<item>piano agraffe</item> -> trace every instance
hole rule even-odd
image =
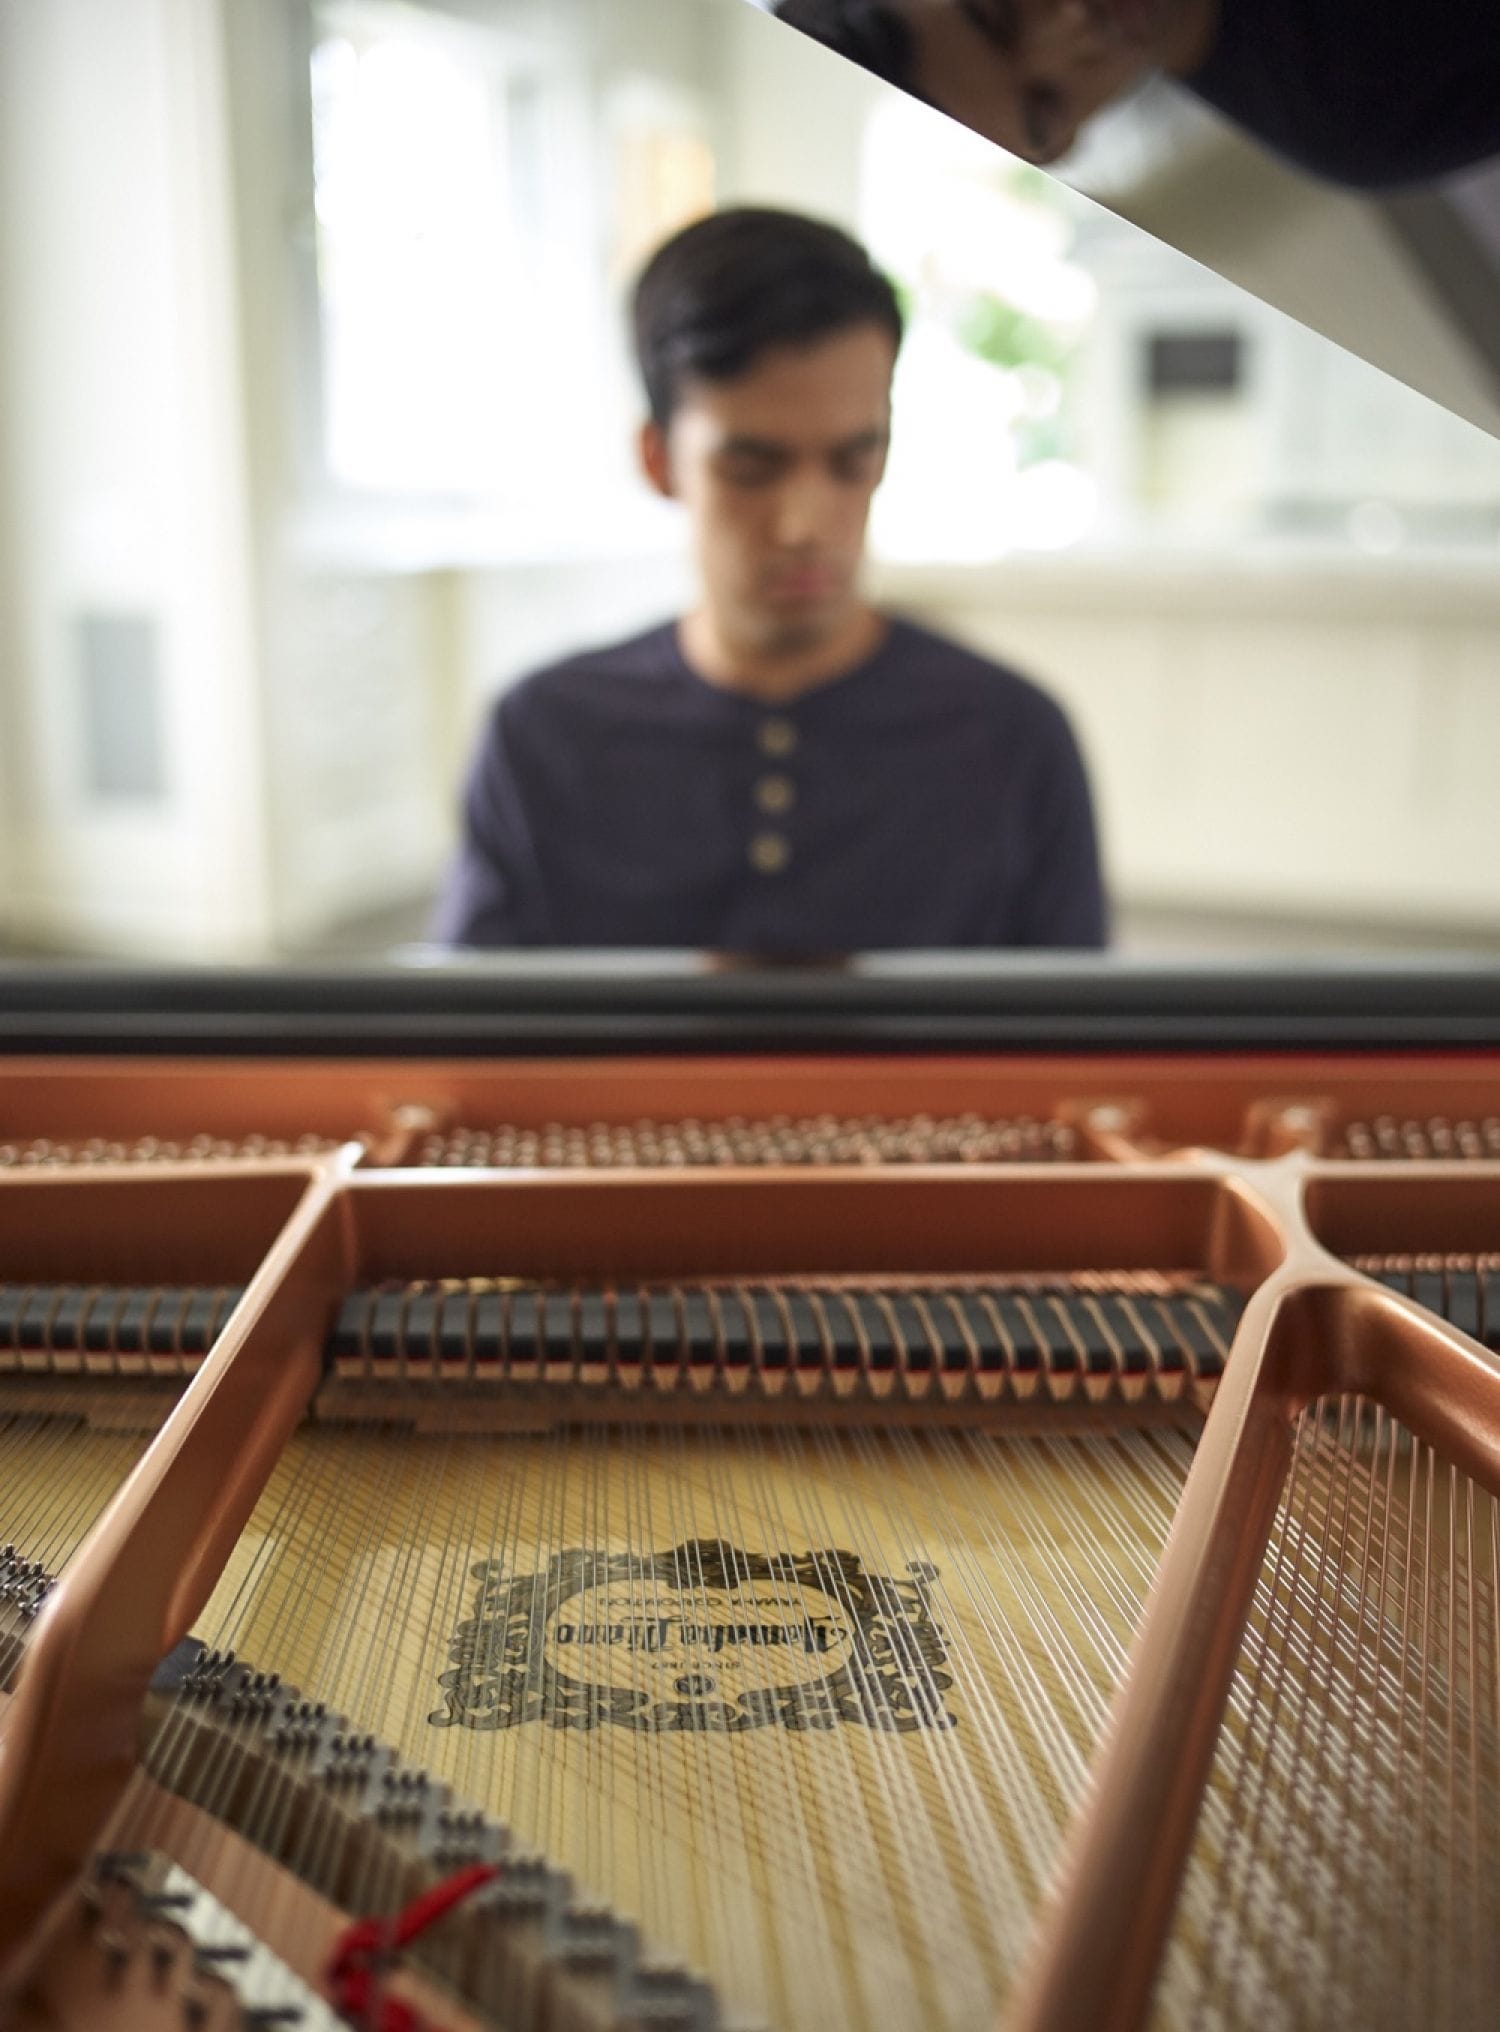
[[[1486,976],[1162,977],[995,972],[947,981],[506,986],[503,974],[401,984],[8,982],[0,1074],[0,1935],[8,2019],[31,2026],[992,2026],[1489,2023],[1500,1964],[1500,1060],[1500,1005]]]

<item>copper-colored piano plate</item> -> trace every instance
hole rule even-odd
[[[1108,1102],[1128,1127],[1093,1133],[1090,1163],[857,1177],[831,1172],[657,1178],[649,1174],[424,1177],[336,1160],[252,1175],[236,1166],[192,1180],[163,1174],[151,1219],[127,1176],[0,1179],[0,1235],[59,1278],[80,1272],[69,1245],[88,1232],[114,1277],[241,1274],[265,1255],[252,1298],[79,1559],[4,1717],[0,1766],[0,1925],[10,1946],[41,1904],[20,1857],[61,1879],[79,1864],[127,1755],[118,1688],[142,1685],[153,1655],[199,1615],[316,1381],[317,1350],[335,1305],[362,1275],[584,1274],[623,1265],[667,1275],[885,1270],[1062,1269],[1099,1261],[1209,1271],[1254,1293],[1186,1485],[1085,1808],[1011,2005],[1016,2026],[1137,2025],[1147,2010],[1303,1406],[1324,1394],[1357,1393],[1382,1406],[1483,1490],[1500,1488],[1500,1364],[1473,1343],[1341,1265],[1330,1251],[1493,1247],[1494,1166],[1356,1164],[1311,1154],[1341,1124],[1389,1110],[1462,1119],[1493,1111],[1500,1078],[1491,1057],[1214,1059],[1202,1057],[550,1064],[197,1065],[186,1082],[194,1108],[210,1097],[248,1133],[263,1133],[285,1075],[314,1128],[370,1134],[387,1163],[412,1149],[397,1113],[480,1122],[837,1110],[1047,1112]],[[0,1078],[0,1134],[97,1134],[114,1089],[121,1123],[159,1134],[177,1125],[151,1108],[183,1109],[182,1067],[36,1064]],[[44,1791],[76,1772],[91,1781],[61,1815]],[[312,1195],[277,1238],[298,1190]]]
[[[1294,1146],[1302,1131],[1277,1127],[1289,1109],[1332,1135],[1339,1124],[1391,1114],[1421,1118],[1500,1114],[1500,1073],[1492,1052],[1244,1053],[1116,1053],[720,1056],[535,1059],[404,1059],[10,1058],[0,1070],[0,1146],[40,1138],[77,1144],[102,1135],[113,1140],[324,1136],[335,1143],[364,1134],[385,1146],[388,1161],[416,1146],[425,1126],[659,1121],[818,1115],[1058,1115],[1082,1124],[1095,1103],[1142,1106],[1141,1130],[1155,1150],[1203,1146],[1269,1157]]]

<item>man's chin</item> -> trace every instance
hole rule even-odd
[[[832,643],[851,619],[851,608],[846,600],[825,600],[788,601],[769,604],[757,617],[757,631],[768,653],[797,653],[817,649]]]
[[[761,628],[761,641],[766,652],[773,655],[791,655],[819,649],[832,641],[836,631],[827,625],[810,620],[782,618]]]

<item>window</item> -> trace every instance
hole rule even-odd
[[[1068,197],[1041,173],[1013,161],[924,107],[887,97],[870,114],[861,167],[861,229],[870,251],[902,289],[908,312],[908,334],[897,369],[892,460],[872,521],[873,544],[886,558],[909,562],[980,561],[1018,549],[1063,549],[1080,540],[1095,517],[1096,485],[1073,459],[1066,400],[1075,350],[1093,315],[1097,290],[1071,252],[1073,225]]]
[[[314,7],[311,81],[323,468],[335,486],[375,493],[543,508],[542,496],[587,479],[601,439],[599,345],[609,314],[582,75],[555,38],[543,46],[511,32],[401,0],[326,0]]]
[[[466,519],[459,543],[506,556],[628,546],[660,526],[633,469],[631,442],[638,401],[618,294],[645,246],[713,203],[714,163],[697,106],[652,75],[615,72],[603,80],[589,67],[586,10],[565,0],[491,21],[439,0],[311,0],[310,77],[317,314],[318,474],[335,489],[335,506],[357,496],[450,535],[414,539],[419,555],[454,537],[450,509]]]

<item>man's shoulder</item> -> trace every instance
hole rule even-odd
[[[1023,726],[1042,730],[1067,730],[1066,713],[1047,689],[1009,663],[905,617],[893,618],[887,652],[900,670],[920,670],[921,685],[911,687],[910,696],[934,708],[966,710],[1002,726],[1012,736]]]
[[[621,640],[575,652],[556,661],[531,669],[505,688],[496,701],[492,717],[494,724],[509,730],[540,720],[628,708],[631,686],[646,687],[672,682],[680,673],[680,661],[675,646],[675,622],[668,621]]]

